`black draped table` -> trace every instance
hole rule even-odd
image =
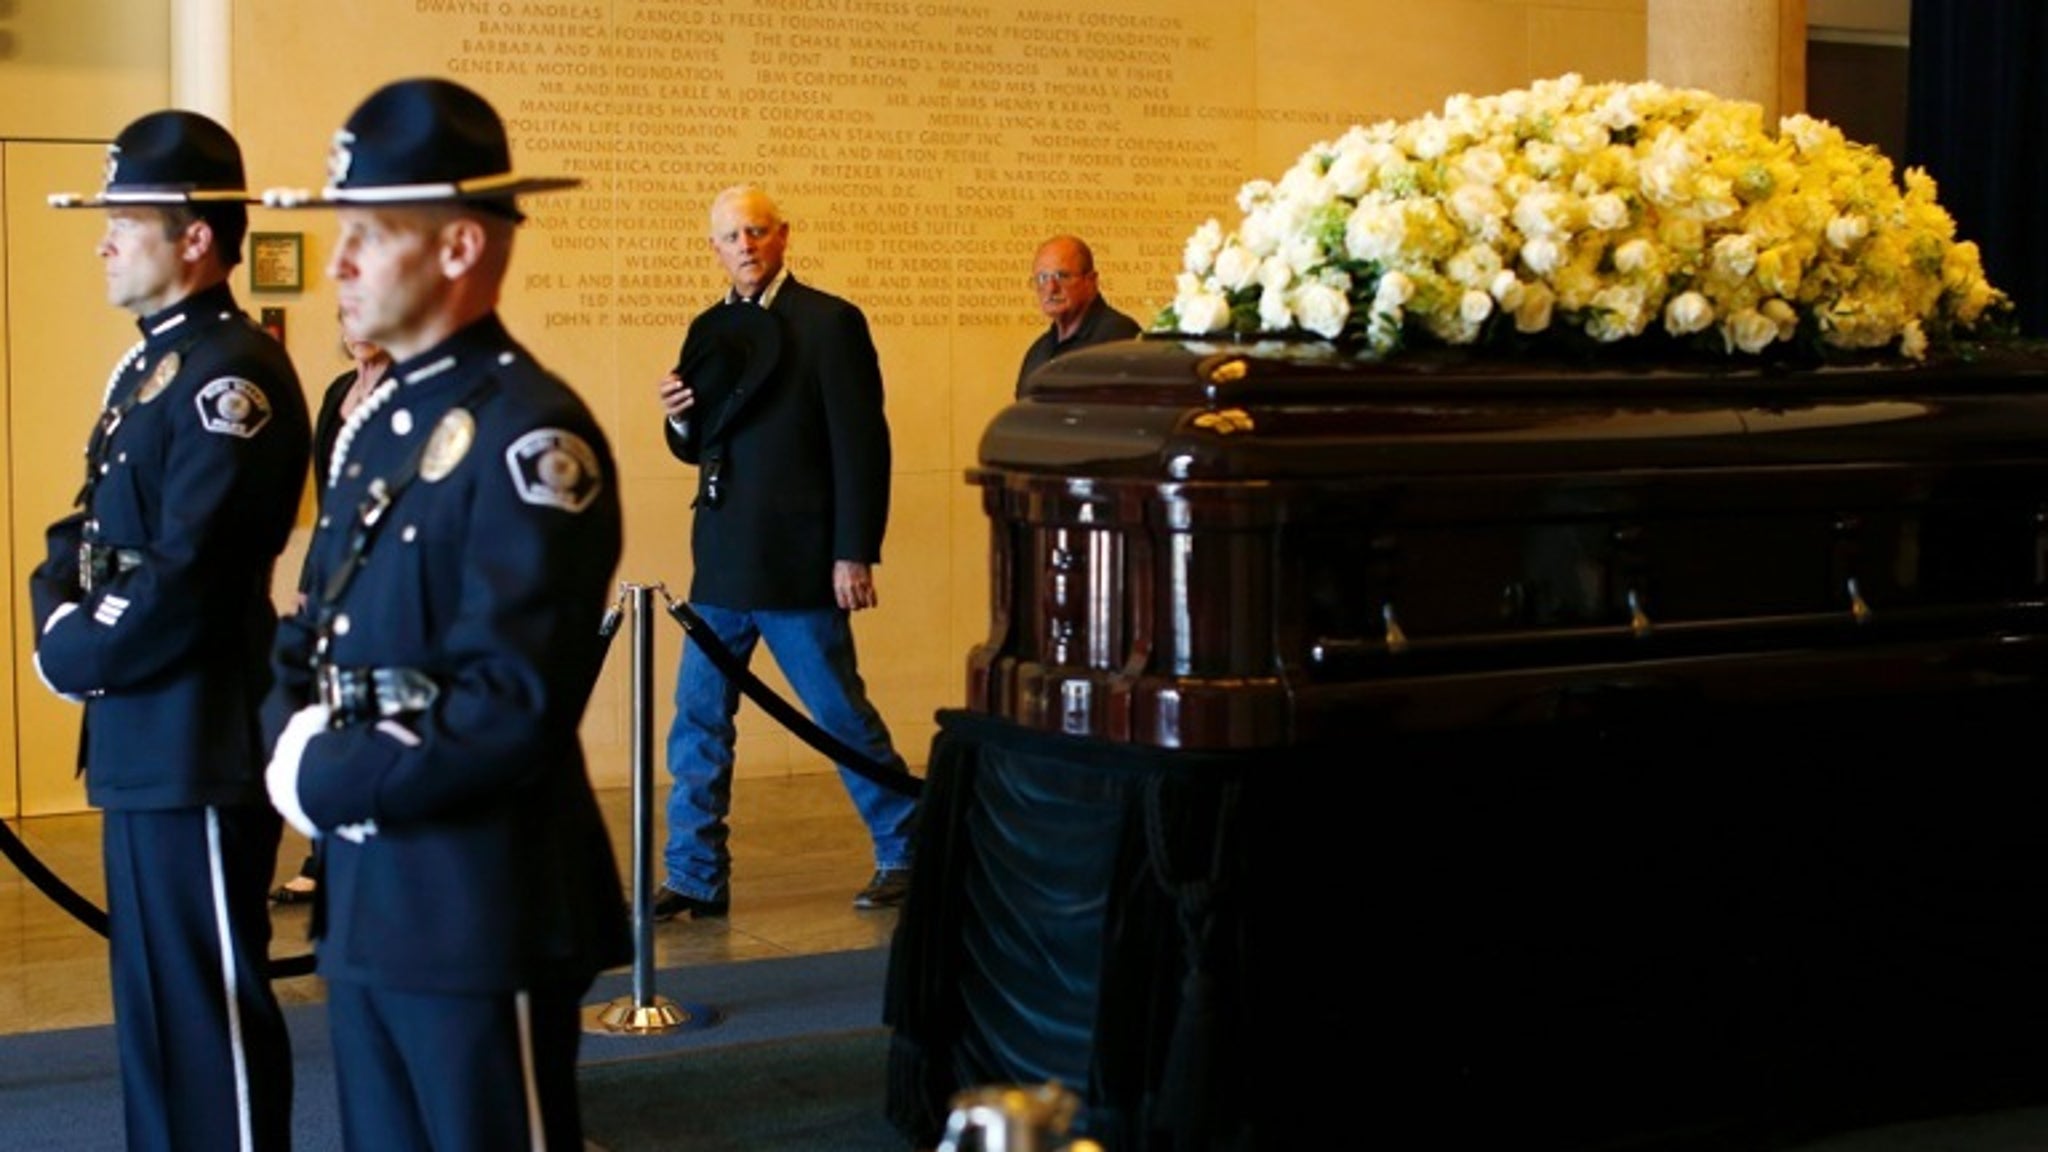
[[[985,434],[976,480],[991,520],[991,638],[969,657],[967,707],[945,712],[929,760],[918,867],[890,958],[891,1119],[912,1142],[931,1143],[959,1089],[1058,1080],[1082,1095],[1078,1130],[1120,1151],[1326,1147],[1760,1150],[1863,1124],[2048,1101],[2048,791],[2034,751],[2048,706],[2048,360],[2035,349],[1928,367],[1605,374],[1531,365],[1366,367],[1277,351],[1143,340],[1055,360]]]

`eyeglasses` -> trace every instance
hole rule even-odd
[[[1043,287],[1053,283],[1065,283],[1093,274],[1089,272],[1076,272],[1065,270],[1045,270],[1032,273],[1032,281],[1036,286]]]

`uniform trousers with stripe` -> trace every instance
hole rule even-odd
[[[267,804],[149,811],[110,809],[103,812],[103,845],[114,1014],[128,1152],[284,1152],[291,1144],[292,1064],[286,1027],[267,972],[271,929],[268,895],[281,835],[281,819]]]
[[[328,1010],[338,1084],[345,1152],[584,1152],[576,1070],[581,1031],[581,998],[590,986],[515,993],[429,993],[394,990],[350,980],[329,979]]]

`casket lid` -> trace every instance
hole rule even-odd
[[[1423,349],[1380,360],[1322,341],[1276,339],[1242,342],[1150,335],[1081,349],[1054,360],[1033,375],[1022,398],[997,415],[985,431],[978,456],[984,468],[1189,479],[1331,474],[1361,470],[1445,471],[1724,465],[1763,451],[1779,459],[1827,460],[2025,447],[2030,454],[2048,441],[2048,342],[2012,341],[1975,345],[1917,363],[1894,356],[1820,363],[1693,358],[1618,346],[1585,356],[1512,356],[1459,348]]]

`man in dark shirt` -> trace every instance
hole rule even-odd
[[[1036,250],[1031,281],[1041,311],[1051,322],[1049,329],[1030,346],[1023,358],[1016,384],[1016,396],[1023,397],[1030,374],[1056,357],[1083,346],[1136,337],[1142,330],[1137,322],[1110,304],[1101,296],[1092,251],[1086,242],[1073,235],[1058,235],[1047,240]]]

